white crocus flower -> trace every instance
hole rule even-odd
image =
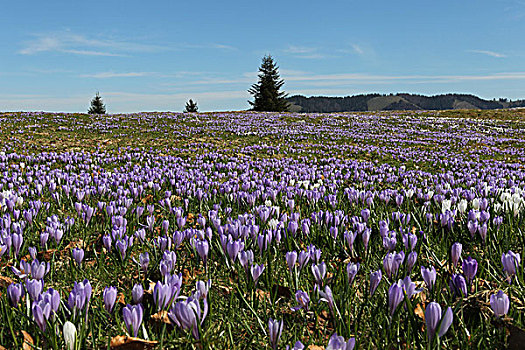
[[[76,335],[77,331],[75,325],[69,321],[65,321],[63,328],[63,334],[66,346],[68,350],[74,350],[75,348]]]
[[[458,204],[458,209],[461,214],[464,214],[466,211],[468,203],[465,199],[462,199]]]
[[[450,201],[452,200],[446,199],[442,201],[442,213],[444,213],[448,210],[450,210],[452,202]]]

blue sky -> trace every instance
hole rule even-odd
[[[201,111],[248,109],[251,96],[246,92],[257,79],[256,74],[263,55],[271,54],[277,62],[285,82],[284,89],[290,94],[341,96],[372,92],[387,93],[405,92],[427,94],[454,92],[471,93],[486,98],[525,98],[525,0],[364,1],[263,1],[134,1],[37,1],[5,1],[0,14],[0,110],[32,110],[85,112],[96,91],[100,91],[110,113],[149,111],[181,111],[189,98],[196,100]]]

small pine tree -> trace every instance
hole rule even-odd
[[[91,100],[91,106],[88,111],[88,114],[105,114],[106,112],[106,108],[101,97],[100,98],[99,92],[97,92],[95,97]]]
[[[186,103],[184,112],[189,113],[194,113],[198,112],[198,110],[197,103],[191,99]]]
[[[254,101],[248,101],[253,107],[253,111],[268,111],[279,112],[288,111],[289,103],[286,101],[287,93],[278,90],[284,85],[284,81],[279,77],[278,68],[270,55],[263,57],[261,66],[259,69],[259,80],[257,84],[252,85],[252,87],[247,91],[254,96]]]

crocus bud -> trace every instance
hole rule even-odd
[[[382,275],[381,270],[378,270],[372,273],[371,272],[370,281],[370,296],[372,296],[375,292],[382,278]]]
[[[296,251],[291,251],[293,252],[287,252],[285,255],[286,262],[288,266],[290,273],[291,273],[295,265],[297,260],[297,256],[298,256]]]
[[[270,318],[269,321],[269,331],[270,343],[273,349],[277,349],[278,342],[280,338],[282,331],[284,322],[282,321],[274,320]]]
[[[135,305],[129,305],[129,304],[123,308],[123,316],[124,322],[128,331],[128,333],[133,334],[134,337],[137,337],[140,326],[142,324],[143,314],[143,308],[141,304]]]
[[[442,310],[439,304],[435,302],[432,302],[427,305],[425,312],[425,322],[426,320],[428,339],[432,340],[436,333],[437,330],[438,336],[441,337],[445,334],[452,323],[453,319],[453,314],[452,310],[449,306],[444,314],[442,314]]]
[[[251,268],[251,273],[253,280],[256,286],[258,280],[265,268],[264,264],[260,264],[262,265],[252,265]]]
[[[18,283],[11,283],[7,288],[7,293],[10,302],[13,307],[18,307],[19,302],[21,297],[23,294],[24,290],[22,284]]]
[[[135,284],[132,290],[132,297],[134,304],[138,304],[142,302],[144,292],[143,288],[141,284]]]
[[[64,322],[63,330],[63,334],[65,343],[68,350],[74,350],[75,348],[76,336],[77,331],[75,325],[69,321]]]
[[[103,294],[104,307],[107,312],[111,313],[115,303],[117,294],[117,289],[114,287],[105,287]]]
[[[492,294],[490,297],[490,305],[496,316],[496,317],[500,317],[505,315],[508,313],[510,301],[509,302],[509,297],[501,290],[496,293],[497,294]]]
[[[458,263],[461,257],[462,247],[461,243],[460,243],[457,242],[453,244],[451,250],[451,258],[453,266],[456,266]]]
[[[399,280],[398,282],[391,285],[388,292],[388,303],[390,314],[391,315],[393,315],[397,307],[404,297],[404,293],[403,289],[404,285],[403,280]]]
[[[466,278],[468,284],[471,284],[477,272],[478,266],[478,265],[477,261],[469,256],[468,258],[464,260],[462,264],[463,272]]]
[[[347,271],[348,283],[351,284],[352,284],[353,281],[359,270],[360,266],[360,264],[358,263],[353,264],[355,263],[350,262],[347,266],[346,271]]]
[[[72,255],[77,264],[80,265],[84,257],[84,250],[80,248],[76,248],[72,249]]]
[[[428,289],[431,290],[433,289],[436,279],[437,274],[435,269],[433,266],[429,268],[428,269],[423,266],[421,266],[421,273],[424,280],[426,284]]]
[[[504,270],[504,271],[507,275],[511,277],[515,275],[520,263],[520,254],[515,253],[509,250],[508,253],[503,253],[501,259]]]

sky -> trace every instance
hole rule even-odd
[[[397,93],[404,92],[431,95],[443,93],[469,93],[488,99],[496,98],[525,99],[525,0],[359,1],[243,1],[156,1],[132,0],[118,1],[26,0],[22,1],[4,1],[0,13],[0,111],[86,112],[96,91],[100,92],[109,113],[125,113],[145,111],[182,111],[190,98],[197,102],[200,111],[246,110],[252,97],[247,91],[257,80],[257,71],[264,55],[272,55],[285,82],[283,88],[289,95],[324,96],[343,96],[367,93]]]

